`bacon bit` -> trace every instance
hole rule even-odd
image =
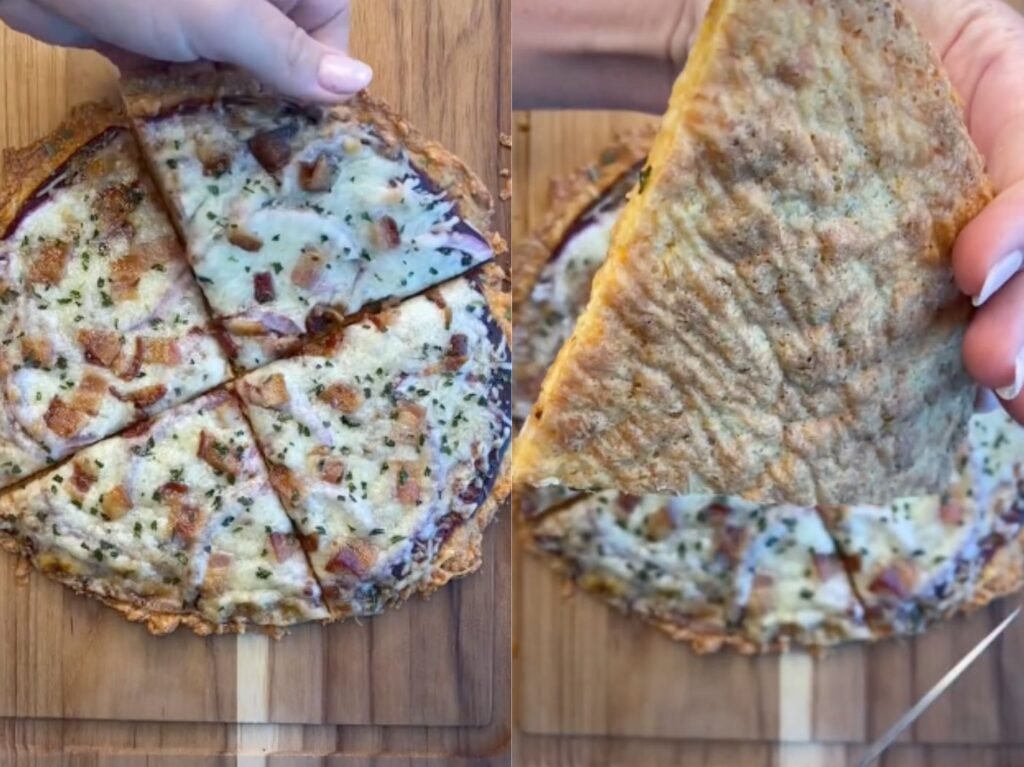
[[[123,485],[118,485],[104,494],[101,499],[101,507],[107,520],[115,520],[119,519],[132,509],[132,503],[129,494]]]
[[[42,283],[54,286],[60,283],[64,274],[70,250],[69,244],[62,241],[48,241],[34,258],[29,268],[28,279],[30,284]]]
[[[320,536],[316,533],[310,534],[299,534],[299,541],[304,551],[311,552],[315,552],[319,550]]]
[[[272,464],[269,470],[269,478],[272,485],[284,503],[291,505],[297,504],[303,498],[302,485],[288,468],[279,464]]]
[[[155,404],[165,397],[167,393],[167,387],[161,383],[140,388],[140,389],[130,392],[121,392],[114,387],[110,387],[110,393],[122,402],[130,402],[137,407],[142,409],[147,408]]]
[[[91,468],[87,466],[81,461],[74,461],[72,471],[69,481],[69,493],[74,500],[81,502],[96,481],[97,475]]]
[[[257,303],[263,304],[274,300],[275,296],[275,292],[272,275],[268,272],[260,272],[253,275],[254,297]]]
[[[354,414],[362,404],[362,394],[355,388],[340,382],[327,386],[318,396],[320,400],[326,403],[332,408],[347,414]]]
[[[320,251],[312,247],[304,247],[301,256],[290,274],[293,284],[305,289],[312,289],[321,277],[324,269],[325,257]]]
[[[399,246],[401,242],[400,232],[396,222],[391,216],[385,216],[380,219],[377,222],[374,234],[374,243],[378,250],[387,250],[395,248]]]
[[[417,504],[421,497],[419,481],[419,477],[422,473],[422,469],[412,462],[399,462],[397,466],[398,470],[396,476],[396,496],[399,502],[406,506],[412,506]]]
[[[44,418],[45,422],[49,429],[62,438],[69,439],[79,433],[88,419],[85,414],[69,407],[58,397],[53,397]]]
[[[139,341],[139,351],[142,363],[149,364],[155,364],[171,366],[181,364],[182,356],[177,341],[169,338],[143,337]]]
[[[294,535],[287,534],[279,532],[272,532],[269,537],[271,546],[273,550],[275,558],[278,563],[283,563],[300,551],[299,545]]]
[[[362,578],[368,575],[377,558],[377,550],[372,544],[364,540],[356,540],[343,544],[340,549],[328,562],[325,567],[328,572],[338,575],[343,574],[350,574],[358,578]]]
[[[120,335],[112,331],[94,330],[83,329],[78,332],[78,342],[84,348],[86,362],[111,369],[120,354],[122,346]]]
[[[177,540],[186,544],[191,544],[202,525],[202,514],[199,508],[194,505],[181,502],[173,504],[171,516],[173,537]]]
[[[871,593],[881,596],[890,596],[899,599],[904,599],[912,593],[915,580],[914,568],[910,563],[902,561],[896,561],[877,574],[871,582],[868,588]]]
[[[257,252],[262,248],[264,243],[262,239],[253,233],[238,224],[230,224],[228,231],[227,238],[229,242],[239,248],[249,252]]]
[[[208,559],[208,568],[220,570],[224,569],[230,566],[233,561],[233,556],[229,553],[221,551],[216,551],[211,553]]]
[[[291,156],[290,141],[297,131],[297,125],[289,124],[264,132],[255,135],[248,140],[247,144],[250,151],[264,169],[269,173],[274,174],[286,166]]]
[[[116,184],[103,189],[98,195],[94,205],[95,211],[103,222],[109,227],[118,227],[125,223],[129,213],[136,209],[143,199],[143,192],[137,184]]]
[[[444,317],[445,326],[446,330],[450,327],[452,319],[452,310],[445,300],[440,290],[435,287],[426,292],[426,297],[440,309]]]
[[[203,167],[203,172],[205,176],[219,177],[229,170],[231,165],[229,154],[220,148],[211,145],[203,141],[196,142],[196,154]]]
[[[112,296],[116,303],[136,298],[142,275],[146,267],[142,257],[136,254],[129,254],[115,261],[111,267],[111,277],[110,281]]]
[[[835,576],[843,573],[843,566],[838,556],[834,554],[813,553],[813,562],[818,578],[822,581],[826,581]]]
[[[274,373],[263,377],[258,384],[248,380],[243,381],[241,387],[241,393],[244,399],[250,403],[261,407],[273,409],[282,409],[290,400],[289,394],[284,376],[280,373]]]
[[[237,477],[241,472],[242,466],[240,457],[226,445],[220,442],[203,430],[200,436],[200,441],[197,455],[209,464],[214,469],[231,477]]]
[[[468,339],[466,335],[460,333],[452,336],[449,346],[445,353],[444,364],[444,369],[450,372],[456,371],[460,368],[467,362],[468,344]]]
[[[426,420],[426,410],[419,404],[401,399],[398,403],[398,416],[396,420],[396,442],[417,445]]]
[[[132,439],[146,435],[150,430],[153,424],[153,420],[143,420],[124,429],[121,433],[121,437]]]
[[[163,499],[171,504],[179,503],[183,501],[188,492],[188,487],[184,482],[178,481],[168,481],[161,486],[158,492]]]
[[[675,528],[675,522],[669,510],[666,506],[662,506],[646,520],[646,535],[649,540],[654,541],[661,541],[668,537]]]
[[[266,329],[259,320],[243,317],[236,317],[225,320],[225,327],[233,336],[246,337],[255,337],[267,335]]]
[[[140,374],[142,363],[142,339],[137,336],[133,353],[129,355],[122,352],[116,363],[115,371],[119,378],[125,381],[130,381],[135,379]]]
[[[964,508],[959,504],[951,501],[942,505],[939,510],[939,516],[941,521],[948,525],[958,525],[962,523],[964,519]]]
[[[320,154],[313,163],[301,163],[299,167],[298,178],[300,186],[305,190],[311,192],[322,192],[329,191],[334,183],[335,169],[326,154]]]
[[[716,530],[716,550],[731,562],[737,562],[743,550],[747,537],[747,532],[745,528],[739,526],[726,524]]]
[[[320,468],[320,477],[326,482],[337,485],[341,483],[345,475],[345,466],[344,462],[336,458],[324,458],[317,461]]]
[[[107,393],[107,384],[104,377],[92,372],[87,372],[78,386],[72,398],[71,407],[76,410],[86,413],[91,416],[97,415],[101,408],[103,399]]]
[[[24,337],[21,342],[21,346],[22,356],[27,363],[41,367],[51,367],[54,361],[53,347],[49,339],[45,337],[40,336],[36,337]]]

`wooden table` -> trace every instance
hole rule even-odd
[[[507,511],[486,537],[482,571],[424,600],[416,600],[395,612],[363,623],[301,627],[279,642],[260,636],[201,639],[184,633],[157,639],[106,609],[36,575],[18,579],[14,557],[0,556],[0,767],[42,767],[52,765],[206,767],[222,766],[508,764],[510,759],[510,572],[509,521]],[[374,92],[392,103],[417,126],[465,159],[497,195],[510,155],[499,143],[499,132],[509,132],[509,0],[356,0],[353,11],[353,50],[375,66]],[[22,146],[55,127],[74,103],[96,98],[116,99],[113,71],[95,54],[51,48],[0,26],[0,147]],[[507,238],[510,206],[498,205],[497,225]]]
[[[961,656],[1021,600],[1015,596],[967,619],[959,619],[911,642],[891,641],[874,647],[850,646],[818,660],[802,653],[753,659],[729,655],[698,657],[636,621],[628,620],[586,594],[567,598],[562,580],[535,558],[516,549],[514,564],[514,720],[516,762],[523,767],[712,767],[795,766],[846,767]],[[1024,622],[1018,622],[883,758],[884,767],[1024,765]],[[653,118],[625,113],[515,113],[514,170],[517,192],[513,212],[513,238],[520,237],[538,225],[547,207],[549,180],[595,160],[616,132],[656,123]]]

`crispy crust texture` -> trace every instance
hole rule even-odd
[[[549,207],[543,221],[535,230],[514,245],[513,304],[516,308],[527,299],[544,267],[561,244],[570,228],[586,210],[609,191],[628,172],[648,154],[654,137],[654,129],[629,131],[615,137],[612,143],[601,152],[597,161],[581,167],[565,177],[550,179],[548,197]]]
[[[872,503],[937,491],[950,472],[952,447],[962,439],[975,390],[959,355],[970,306],[951,281],[950,250],[958,232],[992,197],[980,157],[969,139],[958,102],[930,47],[891,0],[833,2],[716,0],[652,149],[643,190],[629,201],[614,231],[609,257],[594,282],[590,303],[546,378],[543,392],[514,447],[517,481],[644,493],[729,492],[770,504]],[[829,61],[847,61],[839,71],[825,65]]]
[[[4,182],[0,189],[0,233],[4,233],[17,218],[22,207],[48,179],[75,155],[82,148],[109,129],[130,127],[126,115],[119,108],[103,103],[87,103],[74,108],[66,121],[48,135],[23,148],[4,150]]]

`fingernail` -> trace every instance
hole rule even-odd
[[[1017,353],[1015,361],[1015,367],[1014,380],[1012,385],[996,389],[996,394],[1002,399],[1008,401],[1016,398],[1024,385],[1024,348]]]
[[[1018,250],[1004,257],[994,264],[988,273],[980,293],[972,301],[974,306],[980,306],[1005,284],[1011,277],[1019,271],[1024,262],[1024,253]]]
[[[336,93],[354,93],[364,88],[370,83],[373,74],[371,68],[362,62],[340,55],[330,54],[323,57],[319,65],[318,78],[322,87]]]

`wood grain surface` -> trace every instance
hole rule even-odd
[[[970,617],[958,619],[916,639],[842,648],[818,659],[802,653],[754,658],[725,655],[699,657],[636,621],[629,620],[586,594],[567,596],[564,582],[541,561],[516,547],[514,592],[515,752],[522,767],[562,765],[586,767],[807,765],[844,767],[855,764],[857,756],[1021,600],[1015,596]],[[928,711],[883,760],[882,765],[1023,765],[1024,753],[1024,622],[1019,622]],[[537,112],[515,114],[513,240],[537,227],[548,207],[550,179],[594,160],[616,132],[658,122],[651,117],[619,113]]]
[[[202,639],[183,633],[157,639],[108,610],[34,574],[18,577],[14,557],[0,556],[0,765],[274,765],[508,764],[509,760],[510,529],[507,511],[486,535],[483,568],[473,576],[384,616],[358,624],[301,627],[279,642],[259,635]],[[388,100],[426,134],[442,142],[478,172],[496,197],[511,154],[499,144],[499,132],[509,132],[509,0],[357,0],[353,6],[352,49],[375,67],[374,93]],[[92,99],[116,99],[115,72],[96,54],[46,47],[0,25],[0,147],[24,145],[57,126],[73,104]],[[498,204],[496,226],[508,237],[509,205]]]

